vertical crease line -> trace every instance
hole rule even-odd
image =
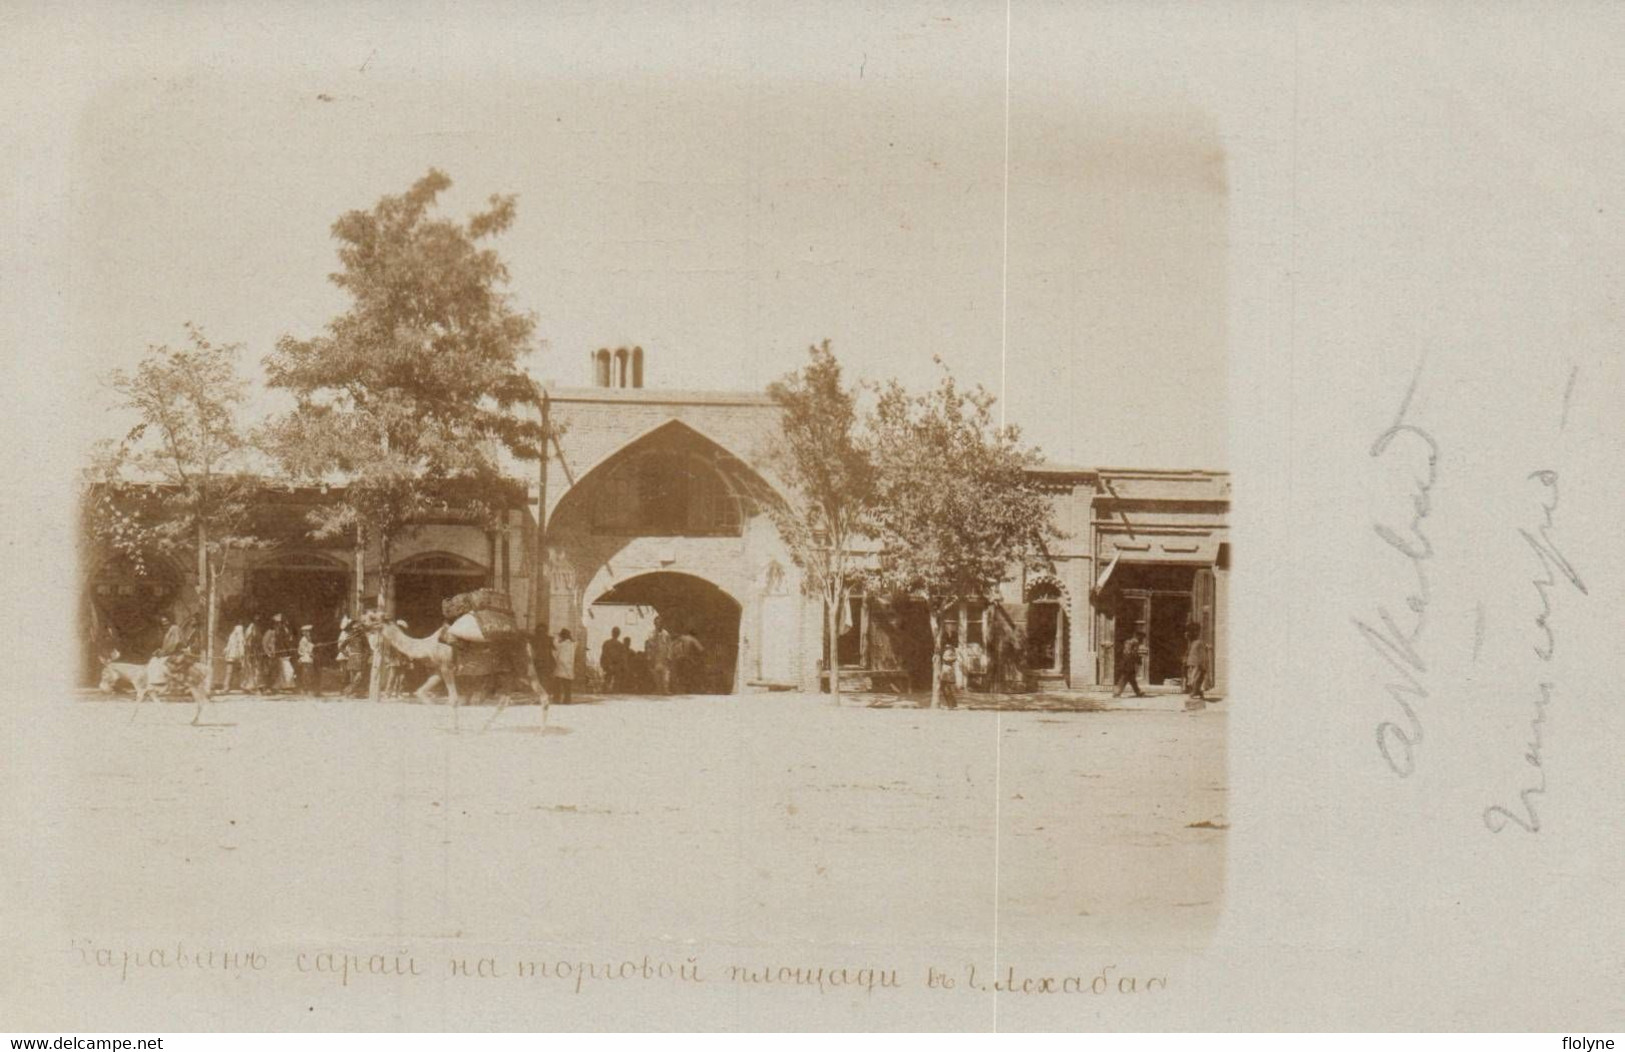
[[[1003,203],[1001,282],[1001,351],[999,421],[1001,429],[1005,426],[1007,389],[1009,237],[1010,157],[1011,129],[1011,46],[1012,0],[1006,0],[1004,113]],[[1000,890],[1002,803],[1002,713],[995,709],[995,800],[993,836],[993,911],[992,948],[994,985],[992,989],[993,1031],[998,1032],[998,995],[996,987],[998,975],[999,952]]]

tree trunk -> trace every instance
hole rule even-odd
[[[211,561],[209,557],[207,527],[200,517],[196,527],[196,539],[198,554],[198,585],[197,592],[204,605],[203,629],[206,635],[202,649],[206,677],[205,682],[212,686],[215,674],[214,631],[215,627],[214,604],[214,586]]]
[[[213,692],[215,683],[215,649],[218,625],[218,604],[217,573],[212,559],[207,564],[207,605],[206,628],[207,635],[206,662],[207,677],[205,681],[205,692]]]
[[[931,685],[928,708],[937,708],[940,700],[940,689],[942,673],[941,660],[941,638],[942,632],[941,621],[935,609],[927,599],[929,622],[932,636]]]
[[[826,592],[827,631],[826,644],[826,664],[829,675],[830,691],[833,705],[837,707],[841,705],[841,691],[839,678],[838,645],[840,591],[839,587]],[[830,601],[832,590],[834,601]]]
[[[388,614],[386,605],[389,579],[390,540],[387,533],[380,538],[380,560],[376,615],[387,620]],[[385,646],[381,632],[374,636],[375,642],[372,651],[368,693],[369,701],[375,703],[381,700],[383,650]]]

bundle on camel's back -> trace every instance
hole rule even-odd
[[[412,638],[397,626],[378,619],[369,626],[392,648],[410,660],[432,662],[437,677],[444,682],[455,714],[461,703],[458,681],[476,680],[478,700],[488,695],[493,681],[502,671],[529,682],[541,705],[544,724],[549,700],[537,674],[530,642],[513,617],[508,594],[494,589],[482,589],[448,598],[441,606],[448,625],[432,637]],[[486,726],[499,716],[508,703],[504,694]],[[431,677],[417,693],[425,701],[436,677]]]

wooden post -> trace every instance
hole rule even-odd
[[[353,620],[360,618],[364,604],[364,580],[365,542],[363,530],[358,522],[354,529],[354,547],[353,592],[350,607],[350,616]]]
[[[390,549],[389,536],[381,537],[380,558],[380,577],[377,598],[376,616],[383,621],[391,620],[392,613],[389,609],[389,598],[388,594]],[[383,657],[384,637],[381,631],[375,634],[371,640],[373,644],[369,677],[369,701],[375,703],[381,700]]]
[[[500,539],[501,580],[501,591],[511,594],[511,560],[510,547],[511,543],[510,532],[510,512],[505,508],[502,513],[502,525]]]

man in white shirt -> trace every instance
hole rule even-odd
[[[577,649],[577,645],[568,629],[564,629],[559,632],[558,639],[553,648],[554,658],[553,674],[557,685],[558,700],[565,704],[571,703]]]
[[[224,652],[225,674],[222,693],[230,693],[241,671],[246,649],[245,626],[239,619],[235,624],[227,640]]]

